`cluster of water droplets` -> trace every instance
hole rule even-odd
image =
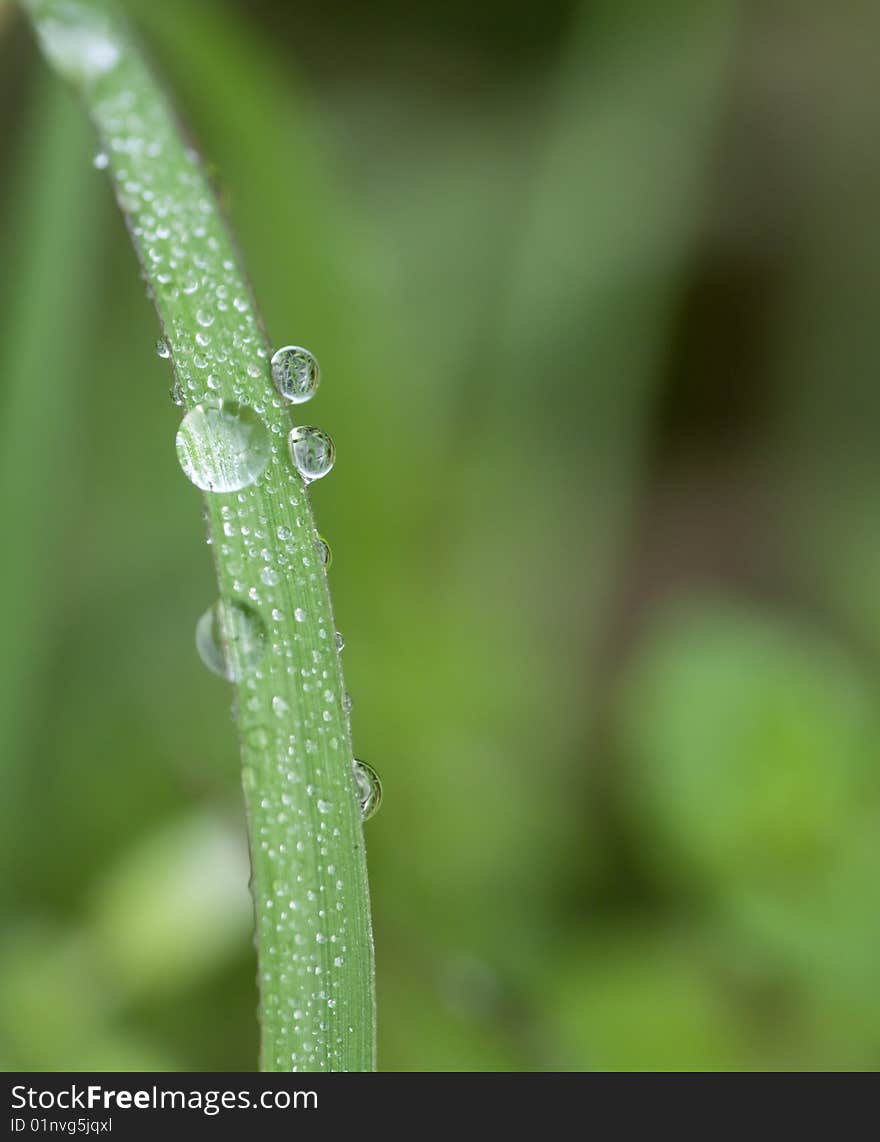
[[[224,399],[197,403],[183,417],[176,440],[178,458],[185,475],[205,492],[240,492],[257,482],[273,455],[270,438],[262,421],[249,405]],[[257,667],[265,651],[266,627],[253,605],[220,600],[205,612],[196,626],[196,645],[203,662],[215,673],[233,682],[242,682]],[[313,395],[321,377],[316,359],[303,348],[287,346],[272,357],[272,375],[282,395],[299,404]],[[292,462],[306,483],[327,473],[333,465],[334,453],[332,439],[320,429],[296,427],[290,432],[289,443]],[[374,815],[382,801],[381,783],[374,769],[365,763],[355,759],[352,769],[363,821]],[[268,544],[260,549],[265,562],[258,575],[265,588],[276,588],[291,566],[279,568],[272,561],[272,549]],[[315,534],[314,547],[317,564],[326,572],[332,560],[332,551],[325,538]],[[237,537],[231,510],[224,505],[224,539]],[[273,712],[281,718],[289,713],[289,703],[279,694],[273,701]],[[294,540],[294,532],[282,524],[275,533],[283,548]],[[173,354],[165,338],[157,343],[157,353],[165,359]],[[342,694],[342,707],[347,721],[353,708],[350,694]],[[296,623],[306,622],[305,609],[296,607],[292,613]],[[271,608],[272,621],[279,622],[285,618],[280,606]],[[248,594],[252,603],[266,602],[253,587]],[[220,547],[226,560],[235,557],[232,545]],[[338,631],[333,639],[337,652],[345,645]],[[302,670],[304,692],[311,688],[307,670]],[[267,538],[255,534],[252,555],[257,556],[256,542]],[[246,527],[238,526],[238,537],[248,539]],[[332,718],[328,707],[322,716],[328,723]],[[173,396],[183,404],[178,385]],[[324,697],[329,701],[333,695],[325,688]],[[322,627],[318,637],[327,637]]]

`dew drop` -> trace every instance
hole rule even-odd
[[[353,706],[353,700],[351,694],[347,692],[344,693],[342,703],[345,714],[350,716]]]
[[[378,773],[368,764],[356,758],[353,762],[353,770],[358,789],[362,819],[366,821],[376,814],[380,807],[382,800],[382,784]]]
[[[170,395],[173,402],[176,406],[183,407],[185,404],[185,396],[180,381],[176,379],[170,390]]]
[[[320,428],[305,426],[297,426],[289,434],[289,445],[292,462],[306,484],[328,475],[335,462],[335,447],[330,436]]]
[[[156,353],[160,358],[167,359],[171,357],[171,349],[168,341],[164,338],[159,338],[156,343]]]
[[[274,568],[267,566],[262,569],[260,575],[262,582],[268,586],[274,586],[278,584],[280,580],[280,575]]]
[[[337,651],[341,652],[345,646],[345,641],[344,637],[340,631],[336,631],[334,636],[335,640],[335,644]]]
[[[319,385],[320,372],[317,360],[308,350],[297,346],[286,346],[276,350],[271,359],[271,364],[273,379],[281,395],[287,400],[295,404],[304,403],[313,397]]]
[[[106,170],[109,164],[109,155],[104,151],[98,151],[93,158],[93,165],[96,170]]]
[[[250,407],[231,401],[221,401],[214,403],[206,403],[194,406],[183,419],[176,437],[178,459],[186,476],[203,491],[224,492],[238,491],[254,483],[266,469],[271,453],[270,438],[264,423]]]
[[[315,541],[316,551],[319,559],[325,570],[329,569],[332,563],[333,557],[332,550],[329,544],[321,535],[317,535]]]
[[[246,604],[219,599],[197,621],[195,639],[197,651],[203,662],[212,672],[229,681],[240,681],[261,659],[265,651],[266,633],[262,620],[255,610]]]

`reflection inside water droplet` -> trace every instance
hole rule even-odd
[[[307,350],[298,346],[286,346],[276,350],[271,359],[271,364],[273,379],[281,395],[290,402],[297,404],[307,401],[313,397],[319,385],[320,375],[319,365],[315,357]]]
[[[222,400],[214,404],[199,404],[190,410],[181,423],[176,440],[178,458],[185,475],[202,491],[227,492],[240,490],[255,482],[265,470],[270,457],[270,440],[268,431],[259,416],[247,405]]]
[[[266,632],[262,619],[254,609],[243,603],[219,599],[197,621],[195,637],[196,647],[202,661],[212,672],[229,681],[240,681],[260,660],[265,652]]]
[[[321,535],[317,535],[315,540],[316,552],[321,563],[325,570],[330,568],[333,559],[332,550],[329,544]]]
[[[366,821],[376,814],[380,807],[382,800],[382,784],[378,773],[368,764],[358,759],[353,759],[353,770],[359,794],[362,820]]]
[[[289,434],[289,446],[292,461],[303,480],[308,483],[323,477],[331,470],[335,462],[335,448],[330,436],[322,429],[310,426],[297,426]]]
[[[171,350],[168,341],[164,338],[159,338],[156,343],[156,353],[160,358],[167,359],[171,357]]]

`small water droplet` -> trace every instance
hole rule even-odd
[[[313,397],[319,385],[320,372],[317,360],[309,351],[298,346],[286,346],[276,350],[271,359],[271,364],[273,379],[281,395],[287,400],[295,404],[303,403]]]
[[[306,617],[305,612],[302,608],[296,608],[294,612],[294,616],[296,621],[300,623],[304,622]]]
[[[337,651],[341,652],[345,646],[345,641],[344,637],[340,631],[335,631],[335,644]]]
[[[170,390],[169,389],[171,398],[174,404],[180,407],[185,406],[185,396],[179,380],[176,378]]]
[[[195,639],[198,652],[203,662],[212,672],[229,681],[240,681],[248,671],[259,662],[265,652],[266,632],[262,620],[254,609],[242,603],[221,599],[215,602],[197,621]]]
[[[345,714],[350,716],[353,706],[353,700],[351,694],[347,692],[344,693],[342,703]]]
[[[109,164],[109,155],[103,150],[96,153],[93,159],[93,165],[96,170],[106,170]]]
[[[167,359],[171,357],[171,349],[168,341],[164,338],[159,338],[156,343],[156,353],[160,358]]]
[[[382,784],[378,773],[368,764],[356,758],[353,762],[353,770],[359,793],[362,820],[366,821],[376,814],[382,802]]]
[[[274,568],[266,566],[262,569],[260,575],[262,582],[268,586],[274,586],[278,584],[280,580],[280,575]]]
[[[298,426],[293,429],[289,436],[290,455],[294,465],[305,483],[310,483],[327,475],[335,463],[335,447],[329,434],[319,428],[308,426]]]
[[[289,711],[289,706],[286,700],[281,695],[275,695],[272,700],[272,707],[274,712],[277,716],[282,717]]]
[[[194,406],[182,420],[176,439],[178,459],[186,476],[203,491],[222,492],[238,491],[254,483],[265,470],[271,455],[270,437],[264,423],[250,407],[235,402],[222,400],[214,404],[207,403]]]
[[[329,544],[321,535],[317,535],[315,542],[316,550],[319,560],[326,571],[330,568],[333,559],[332,550]]]

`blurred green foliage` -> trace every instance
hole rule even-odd
[[[850,15],[818,5],[712,3],[442,6],[316,4],[130,2],[129,8],[220,183],[273,339],[311,346],[326,377],[313,413],[337,440],[338,468],[314,496],[317,518],[335,553],[331,574],[358,751],[383,774],[386,801],[367,829],[379,969],[380,1065],[385,1069],[875,1069],[880,1063],[880,790],[878,782],[880,471],[873,301],[880,291],[876,70],[868,48],[880,16],[867,5]],[[4,7],[0,43],[2,474],[6,554],[0,574],[7,611],[0,695],[0,763],[3,767],[0,1064],[6,1068],[249,1069],[256,1065],[255,988],[237,765],[228,689],[198,664],[193,624],[213,595],[210,559],[172,451],[176,421],[167,366],[152,353],[157,331],[105,178],[93,169],[84,119],[42,69],[22,21]]]

